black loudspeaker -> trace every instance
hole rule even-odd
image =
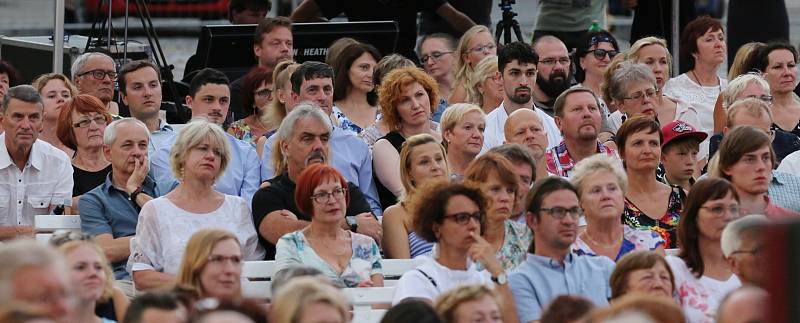
[[[800,220],[776,223],[767,228],[765,236],[766,240],[768,264],[764,264],[765,269],[769,271],[769,279],[767,289],[770,295],[769,322],[776,323],[795,323],[800,317]]]

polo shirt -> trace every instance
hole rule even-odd
[[[558,296],[565,295],[575,295],[587,298],[597,306],[608,306],[608,300],[611,296],[611,289],[609,285],[609,280],[615,265],[608,257],[579,256],[571,252],[565,257],[563,265],[554,259],[529,253],[525,262],[519,265],[509,276],[509,282],[520,322],[540,321],[543,312],[547,305]]]
[[[483,147],[480,153],[483,154],[493,147],[501,145],[505,143],[505,139],[504,128],[508,115],[504,107],[504,102],[486,116],[486,127],[484,133],[484,140]],[[533,109],[542,121],[543,130],[547,134],[548,142],[548,148],[555,147],[563,140],[559,129],[555,123],[554,119],[540,109],[534,107]]]

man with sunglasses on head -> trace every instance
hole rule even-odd
[[[88,94],[96,97],[102,101],[106,106],[110,114],[115,115],[119,115],[119,108],[116,102],[113,101],[114,93],[114,87],[117,76],[117,70],[114,60],[109,56],[100,52],[88,52],[79,56],[73,63],[71,68],[72,74],[72,79],[80,94]]]
[[[545,306],[558,296],[565,295],[575,295],[584,297],[590,300],[597,306],[607,306],[611,293],[609,281],[615,263],[606,257],[596,257],[578,256],[570,251],[570,246],[575,242],[578,232],[578,222],[583,212],[580,206],[577,189],[564,178],[553,176],[538,181],[529,193],[527,201],[527,224],[533,231],[534,239],[528,251],[527,259],[510,274],[509,280],[520,323],[539,321]]]

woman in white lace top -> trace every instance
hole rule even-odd
[[[181,183],[171,193],[150,201],[141,210],[137,226],[135,242],[128,264],[137,289],[142,290],[169,287],[175,283],[175,277],[188,242],[193,233],[203,228],[219,228],[228,230],[234,233],[243,247],[244,260],[260,260],[264,258],[265,251],[258,245],[258,238],[247,203],[241,197],[222,194],[213,190],[213,184],[223,173],[229,159],[230,149],[223,130],[218,126],[201,118],[190,123],[179,133],[170,153],[171,168],[175,176]]]

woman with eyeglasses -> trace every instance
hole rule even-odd
[[[667,249],[677,248],[677,241],[676,232],[686,193],[677,185],[669,186],[657,180],[655,173],[661,159],[661,150],[662,136],[659,125],[655,120],[642,116],[629,119],[622,124],[615,138],[620,158],[622,159],[629,185],[625,192],[624,208],[622,214],[622,223],[632,228],[639,230],[651,231],[659,235]]]
[[[200,299],[212,297],[222,301],[235,301],[241,299],[241,275],[243,260],[242,247],[237,237],[230,231],[218,229],[203,229],[194,233],[189,240],[177,276],[177,283],[196,292]]]
[[[328,58],[327,63],[334,68],[334,99],[333,115],[338,121],[340,127],[357,135],[374,124],[380,117],[380,113],[377,107],[377,92],[373,78],[374,69],[381,56],[377,49],[371,45],[353,40],[342,47],[340,52],[332,58]]]
[[[273,99],[273,73],[262,67],[255,67],[248,72],[245,76],[242,84],[241,95],[242,110],[249,114],[244,118],[233,122],[226,131],[238,139],[249,142],[254,147],[259,138],[275,128],[270,127],[267,118],[267,111]]]
[[[301,212],[311,215],[311,221],[306,228],[281,236],[276,245],[276,271],[297,265],[317,268],[336,285],[342,287],[383,287],[380,250],[377,244],[371,237],[346,230],[342,228],[349,198],[347,182],[337,170],[330,166],[322,164],[315,164],[302,171],[298,177],[294,196],[297,207]]]
[[[739,278],[734,274],[724,258],[720,242],[721,234],[727,223],[740,216],[739,196],[731,183],[724,179],[711,177],[696,182],[689,193],[677,232],[680,248],[677,256],[667,256],[666,259],[674,276],[674,285],[678,298],[688,323],[714,322],[717,308],[724,296],[741,285]]]
[[[586,87],[596,94],[599,98],[602,94],[601,86],[604,81],[604,74],[611,61],[619,52],[619,47],[617,42],[613,35],[606,31],[602,30],[601,31],[591,32],[586,35],[580,46],[577,50],[578,64],[576,64],[576,70],[575,77],[580,86]],[[604,101],[600,98],[600,110],[608,116],[610,113],[607,106]]]
[[[112,122],[112,117],[100,100],[89,94],[80,94],[71,99],[61,111],[58,117],[58,126],[56,132],[59,140],[75,152],[72,158],[73,174],[73,200],[71,213],[79,215],[79,197],[105,182],[112,168],[111,164],[102,151],[104,140],[104,131],[108,123]]]
[[[58,120],[61,112],[71,98],[75,97],[79,93],[68,77],[58,73],[49,73],[37,77],[32,83],[33,87],[36,88],[42,98],[44,109],[43,108],[42,128],[39,134],[38,139],[42,140],[65,152],[69,156],[73,156],[76,150],[68,146],[58,138],[57,130],[58,126]]]
[[[800,98],[793,92],[797,84],[797,67],[798,53],[794,46],[787,43],[775,42],[767,45],[756,50],[752,68],[761,71],[763,77],[769,84],[773,100],[771,109],[774,116],[774,127],[792,133],[800,138]]]
[[[455,85],[449,98],[448,104],[465,103],[469,98],[474,96],[471,89],[467,86],[471,83],[471,78],[477,64],[485,57],[497,54],[497,47],[494,38],[487,26],[480,25],[475,25],[464,33],[460,39],[456,50],[457,58],[455,80]]]
[[[439,105],[433,117],[434,121],[439,121],[439,118],[448,104],[447,98],[449,98],[454,86],[455,80],[455,72],[456,54],[454,54],[456,41],[451,35],[444,33],[435,33],[424,36],[420,42],[419,53],[420,61],[425,72],[435,79],[439,88],[440,96]]]

